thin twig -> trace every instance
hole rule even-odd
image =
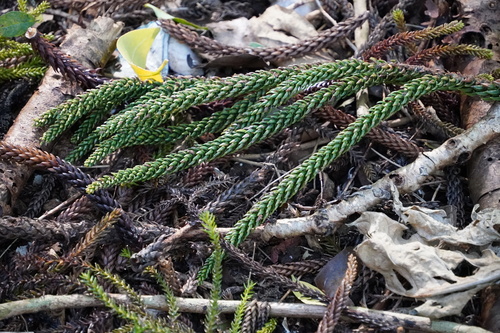
[[[379,311],[357,307],[346,307],[349,317],[343,316],[344,319],[357,317],[366,322],[391,323],[396,326],[429,332],[450,333],[488,333],[488,331],[478,327],[443,321],[434,321],[428,318],[408,315],[399,313]],[[90,296],[80,295],[46,295],[38,298],[28,299],[0,304],[0,321],[15,316],[43,311],[51,311],[70,308],[101,307],[103,302]],[[269,315],[273,317],[287,317],[321,319],[327,309],[323,306],[300,304],[269,302],[270,310]],[[199,313],[205,313],[210,303],[210,299],[190,298],[184,298],[176,297],[176,303],[180,312]],[[168,306],[163,295],[156,296],[140,296],[146,307],[157,310],[168,311]],[[218,305],[221,314],[233,313],[241,302],[235,301],[219,300]],[[121,303],[129,302],[128,296],[119,294],[109,294],[112,298]]]

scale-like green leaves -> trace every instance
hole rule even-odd
[[[262,223],[280,206],[287,201],[316,176],[322,170],[357,143],[373,128],[409,103],[425,95],[439,90],[456,91],[490,100],[500,100],[500,86],[498,82],[469,78],[414,66],[395,64],[380,61],[366,62],[356,59],[349,59],[324,64],[282,68],[223,78],[171,78],[160,84],[126,79],[113,82],[91,91],[48,112],[38,123],[50,126],[44,137],[45,140],[53,140],[64,131],[83,117],[89,117],[83,122],[76,138],[83,139],[69,157],[73,160],[79,159],[91,153],[85,165],[92,165],[117,149],[141,144],[160,145],[190,138],[194,139],[206,133],[221,133],[216,139],[175,152],[169,153],[155,160],[102,177],[87,187],[88,193],[116,185],[131,185],[165,176],[238,151],[247,148],[272,136],[300,121],[319,108],[353,95],[361,89],[384,84],[402,86],[371,108],[368,114],[361,117],[338,134],[337,137],[293,170],[273,189],[251,208],[226,237],[232,244],[240,244],[255,227]],[[196,105],[225,100],[229,98],[237,99],[233,104],[202,119],[191,123],[172,124],[181,114]],[[97,126],[102,116],[106,119],[106,110],[121,105],[127,106]]]

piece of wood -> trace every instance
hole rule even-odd
[[[477,327],[444,321],[435,321],[428,318],[393,312],[381,311],[358,307],[347,307],[346,312],[353,318],[359,318],[361,322],[375,323],[410,329],[417,331],[443,333],[488,333],[489,331]],[[37,298],[14,301],[0,304],[0,320],[24,314],[73,308],[95,307],[103,305],[101,301],[91,296],[83,295],[45,295]],[[268,302],[269,308],[269,316],[274,317],[306,318],[321,319],[326,311],[325,306],[294,303]],[[211,303],[210,299],[176,297],[176,303],[179,312],[196,313],[205,314]],[[156,309],[162,311],[168,311],[168,306],[163,295],[148,296],[140,296],[146,308]],[[218,309],[221,314],[234,313],[241,301],[218,300]],[[114,301],[125,304],[130,302],[126,295],[116,294],[108,294]],[[343,316],[346,321],[349,317]]]
[[[10,143],[25,147],[39,147],[42,129],[34,127],[34,120],[49,109],[82,92],[81,88],[68,81],[51,68],[46,73],[38,89],[21,111],[3,140]],[[76,25],[69,29],[65,42],[61,46],[61,50],[68,54],[88,68],[104,67],[115,47],[115,42],[122,29],[123,24],[114,22],[111,18],[100,17],[94,20],[86,30]],[[11,215],[13,206],[24,186],[32,173],[32,168],[0,161],[0,213],[4,215]],[[50,150],[50,147],[44,147],[45,150]]]

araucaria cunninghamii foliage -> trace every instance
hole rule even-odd
[[[205,134],[212,133],[218,136],[213,140],[170,153],[144,164],[103,176],[87,186],[87,194],[118,185],[132,185],[155,179],[235,153],[263,141],[293,125],[324,106],[331,106],[365,88],[387,84],[398,87],[370,109],[368,114],[361,116],[351,123],[333,139],[285,176],[247,212],[226,237],[231,244],[238,245],[248,236],[252,229],[263,223],[275,211],[342,154],[348,151],[380,123],[393,115],[406,105],[426,95],[441,91],[453,91],[490,100],[500,100],[500,82],[477,78],[471,78],[418,66],[368,59],[370,55],[381,55],[396,45],[407,45],[459,30],[463,26],[458,21],[414,33],[404,32],[375,46],[366,53],[366,60],[350,59],[312,65],[304,65],[264,70],[222,78],[167,77],[162,84],[128,79],[116,80],[102,85],[49,111],[37,121],[37,125],[48,127],[42,139],[46,142],[53,141],[81,119],[85,119],[73,138],[77,146],[66,158],[72,162],[86,157],[85,166],[92,166],[118,149],[138,145],[163,145],[180,141],[191,142]],[[222,109],[202,119],[186,123],[174,123],[172,119],[177,119],[191,107],[227,100],[233,100]],[[438,48],[416,59],[426,59],[434,54],[439,56],[457,52],[469,52],[470,48],[456,48],[445,51]],[[126,105],[122,110],[108,117],[109,110]],[[476,53],[487,57],[489,53]]]

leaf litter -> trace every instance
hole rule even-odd
[[[420,304],[412,307],[413,313],[431,318],[438,318],[461,314],[465,305],[480,291],[500,278],[500,262],[498,256],[499,224],[500,214],[498,209],[473,210],[471,216],[472,222],[462,230],[454,227],[455,221],[443,210],[434,208],[442,205],[431,201],[425,204],[402,206],[398,192],[392,189],[393,204],[392,211],[383,206],[386,213],[364,212],[359,219],[351,223],[365,238],[361,241],[353,241],[350,232],[340,233],[342,240],[334,244],[335,250],[330,253],[336,253],[343,244],[358,244],[355,250],[362,263],[381,275],[371,275],[380,283],[382,275],[386,287],[395,294],[417,299]],[[316,31],[306,19],[298,18],[289,10],[273,6],[268,9],[271,20],[264,15],[249,19],[237,18],[236,22],[226,21],[208,24],[214,32],[215,38],[223,38],[221,31],[225,31],[227,44],[232,41],[239,42],[250,36],[241,46],[248,46],[250,40],[268,47],[286,44],[315,35]],[[161,204],[171,210],[176,205],[183,206],[180,211],[192,209],[195,201],[204,202],[198,206],[204,207],[208,196],[212,196],[236,178],[234,169],[230,171],[221,164],[219,173],[233,173],[233,179],[223,177],[219,184],[212,184],[214,191],[200,194],[196,188],[190,202],[185,193],[173,192]],[[292,261],[307,262],[305,257],[308,252],[325,259],[327,237],[317,240],[309,239],[302,245],[298,254],[291,249],[284,251],[276,268],[284,271],[293,270],[284,258],[289,257]],[[365,185],[369,183],[370,174],[381,175],[391,169],[381,160],[374,163],[378,170],[370,170],[369,164],[353,164],[358,174],[346,175],[343,179],[334,177],[334,173],[325,173],[325,177],[332,177],[328,181],[340,187],[343,182],[353,182],[357,185]],[[300,193],[296,201],[280,213],[286,216],[304,214],[307,209],[320,207],[313,198],[320,192],[313,186]],[[191,266],[206,254],[207,248],[197,243],[192,251],[184,249],[171,256],[177,258],[189,253],[187,262]],[[186,288],[193,275],[186,267],[177,267]],[[264,282],[260,280],[262,289],[257,288],[258,297],[265,299],[277,291],[271,287],[266,292]],[[315,53],[312,57],[295,61],[313,62],[331,56],[331,53]],[[338,257],[341,264],[332,265],[333,269],[339,269],[343,276],[347,259]],[[331,296],[338,289],[340,277],[332,285],[324,287]],[[372,285],[368,285],[364,296],[376,295],[377,289]],[[433,20],[439,17],[436,13],[437,7],[428,5]],[[234,270],[234,279],[241,279],[245,272]],[[353,151],[350,159],[359,161],[360,152]],[[276,244],[271,241],[268,245],[260,244],[265,252]],[[308,325],[298,320],[299,329],[306,330]],[[318,270],[302,268],[308,275]],[[231,29],[237,29],[242,39],[234,37],[236,32]],[[146,213],[130,209],[137,215]],[[334,193],[324,199],[333,200]],[[399,221],[393,220],[394,213],[399,217]],[[146,187],[141,189],[144,193],[150,190]],[[149,202],[145,210],[154,206]],[[131,207],[139,204],[128,202]],[[242,167],[239,172],[248,173]],[[265,25],[270,28],[258,30]],[[310,264],[313,268],[315,264],[313,259]],[[30,252],[37,248],[33,244]],[[315,124],[317,131],[322,128]],[[152,286],[144,286],[145,291]],[[248,157],[254,152],[249,151]]]

